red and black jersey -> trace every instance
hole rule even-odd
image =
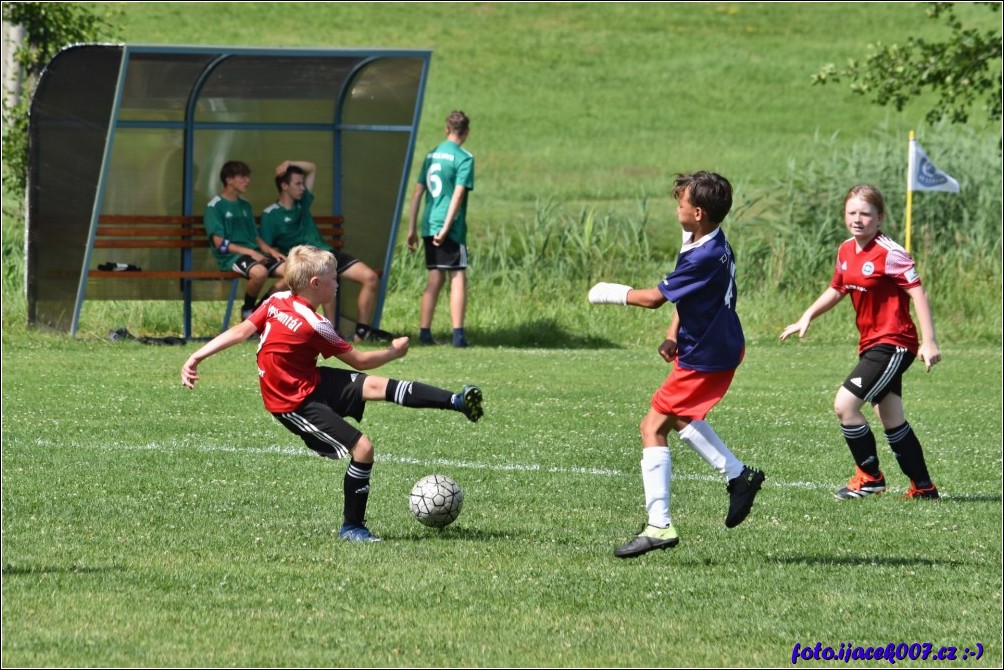
[[[921,285],[912,257],[898,244],[881,232],[858,252],[856,240],[852,238],[842,243],[838,251],[836,267],[830,286],[843,294],[850,293],[856,313],[856,323],[860,334],[859,353],[879,344],[889,344],[903,347],[916,354],[919,347],[918,334],[910,313],[910,297],[906,290]]]
[[[258,329],[260,340],[257,354],[258,372],[263,401],[266,409],[273,413],[290,412],[298,408],[319,383],[320,374],[317,368],[317,355],[327,358],[351,351],[353,347],[339,336],[330,322],[316,312],[308,302],[290,291],[272,294],[249,318]]]

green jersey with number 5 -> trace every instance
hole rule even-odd
[[[463,186],[468,192],[474,188],[474,156],[455,142],[448,140],[438,146],[425,157],[418,182],[423,184],[426,190],[426,201],[422,223],[421,236],[427,237],[436,235],[443,227],[456,186]],[[466,223],[467,196],[466,192],[451,225],[448,237],[460,244],[466,244],[467,222]]]

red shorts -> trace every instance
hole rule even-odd
[[[714,406],[724,397],[735,375],[736,369],[712,372],[704,372],[681,368],[675,364],[662,387],[652,396],[651,407],[660,414],[696,420],[703,420]]]

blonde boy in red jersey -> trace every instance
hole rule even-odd
[[[883,195],[876,187],[858,184],[845,195],[845,224],[852,236],[839,247],[835,271],[830,285],[796,322],[786,327],[779,337],[783,340],[796,333],[803,338],[813,319],[829,310],[850,293],[859,332],[859,362],[838,391],[834,405],[843,435],[856,462],[856,472],[847,485],[834,493],[837,499],[856,499],[884,492],[886,487],[885,475],[879,468],[875,438],[862,411],[865,403],[871,403],[883,426],[886,437],[901,469],[911,479],[907,497],[917,499],[939,499],[939,494],[929,475],[921,445],[905,417],[902,398],[902,376],[917,356],[924,362],[927,371],[941,360],[929,301],[910,255],[879,229],[885,214]],[[911,299],[920,324],[921,340],[910,314]]]
[[[342,417],[347,416],[361,422],[366,402],[388,400],[406,407],[453,409],[475,422],[483,416],[481,390],[470,384],[457,394],[421,383],[395,380],[337,368],[317,365],[317,357],[335,357],[358,371],[373,369],[408,354],[409,337],[395,338],[387,349],[361,352],[340,337],[330,322],[317,313],[317,308],[332,301],[337,290],[337,264],[332,253],[306,244],[292,248],[287,256],[285,276],[291,290],[273,294],[246,319],[207,343],[188,359],[181,370],[182,385],[192,389],[199,378],[197,367],[203,360],[256,334],[260,336],[257,356],[259,380],[264,406],[285,427],[302,438],[306,445],[320,455],[334,459],[352,455],[344,479],[344,522],[339,533],[341,539],[358,542],[380,541],[364,524],[375,448],[368,438]]]

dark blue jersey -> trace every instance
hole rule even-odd
[[[671,302],[675,303],[680,321],[678,336],[678,364],[684,368],[700,371],[719,371],[733,369],[739,365],[745,344],[742,328],[736,310],[735,257],[720,227],[695,243],[690,242],[691,234],[686,235],[674,269],[659,285],[660,292]]]

